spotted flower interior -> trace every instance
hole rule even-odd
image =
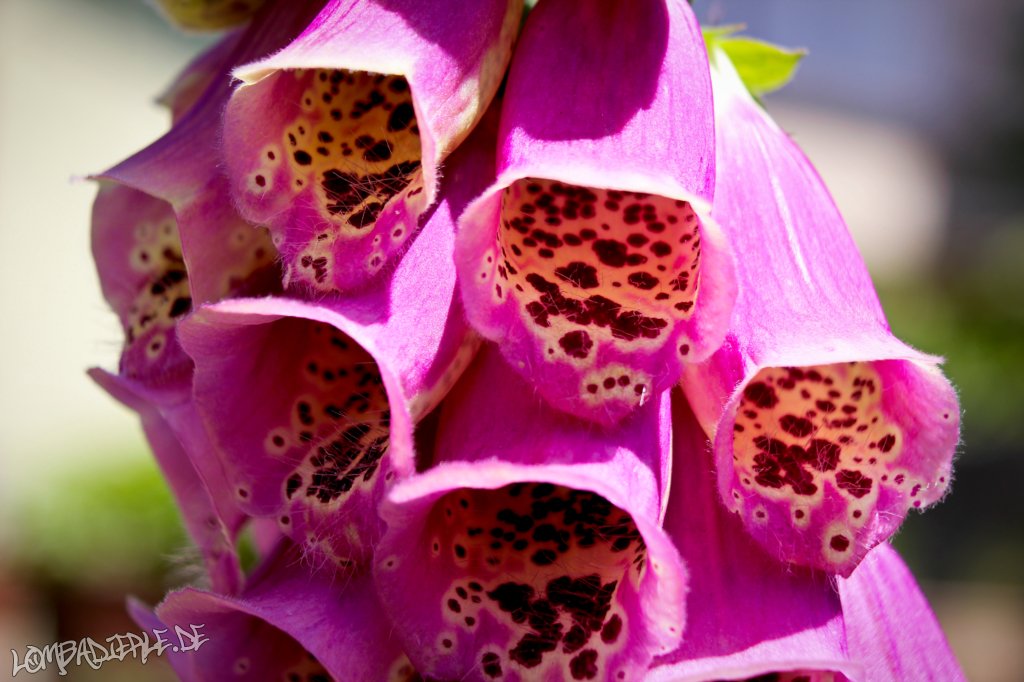
[[[430,659],[469,659],[483,679],[521,680],[542,679],[635,679],[635,672],[630,667],[642,636],[638,632],[636,597],[648,568],[646,545],[630,515],[595,493],[544,483],[516,483],[494,490],[460,489],[442,496],[430,510],[419,546],[408,559],[382,558],[383,571],[408,570],[429,571],[429,588],[422,584],[425,611],[437,622]]]
[[[321,291],[350,288],[377,273],[415,231],[417,218],[424,208],[420,137],[409,83],[401,76],[342,70],[281,70],[239,92],[246,96],[232,100],[226,128],[228,163],[236,180],[234,188],[241,210],[252,220],[269,224],[286,266],[285,278]]]
[[[934,480],[915,468],[914,458],[908,456],[901,419],[892,404],[913,398],[896,374],[882,375],[873,363],[853,362],[829,365],[762,369],[744,389],[733,422],[733,460],[737,475],[731,493],[731,504],[754,528],[780,524],[792,526],[800,546],[791,550],[798,555],[819,556],[827,566],[845,566],[863,554],[863,534],[874,530],[867,525],[881,512],[905,514],[908,508],[917,508],[935,501],[946,491],[948,473],[935,474]],[[949,421],[954,416],[947,412],[941,417]]]
[[[142,276],[144,283],[126,311],[124,319],[125,347],[121,362],[121,371],[127,378],[138,379],[147,374],[165,374],[173,372],[170,365],[175,362],[189,364],[172,341],[176,320],[191,311],[192,300],[175,217],[167,205],[162,219],[152,220],[141,219],[133,231],[135,245],[129,256],[130,268]]]
[[[239,503],[252,515],[275,518],[281,530],[315,554],[345,567],[371,549],[376,527],[375,508],[384,479],[389,478],[390,406],[376,361],[359,344],[329,324],[290,317],[266,324],[229,328],[207,338],[205,344],[188,346],[197,363],[196,393],[210,428],[228,463]],[[252,372],[262,374],[255,389],[241,380]],[[229,342],[233,356],[224,358],[217,349]]]
[[[635,353],[652,354],[663,348],[670,338],[676,338],[675,324],[692,316],[700,285],[701,246],[700,221],[686,202],[649,194],[575,186],[548,180],[522,179],[505,188],[501,200],[501,220],[496,242],[501,258],[488,257],[480,278],[492,277],[494,306],[512,299],[541,362],[569,364],[578,376],[578,399],[593,410],[610,403],[624,404],[628,410],[646,401],[655,389],[656,369],[635,361]],[[673,350],[683,359],[692,349],[685,339]]]
[[[125,336],[120,368],[121,376],[150,385],[166,385],[171,382],[187,380],[192,364],[177,344],[175,324],[193,309],[193,294],[178,224],[174,211],[168,203],[128,187],[109,184],[103,187],[94,207],[93,242],[104,293],[120,316]],[[210,293],[218,297],[246,291],[265,292],[263,272],[273,269],[276,253],[265,230],[254,227],[236,219],[220,226],[219,233],[208,235],[211,248],[215,245],[221,249],[222,271],[206,277],[212,284]]]

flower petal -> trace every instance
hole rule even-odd
[[[440,164],[478,122],[500,83],[523,6],[518,0],[440,1],[425,3],[415,0],[331,1],[298,39],[273,57],[239,68],[234,74],[243,81],[230,100],[225,117],[225,152],[233,195],[245,218],[270,226],[285,264],[287,280],[324,292],[357,288],[385,268],[417,231],[419,217],[438,199]]]
[[[242,221],[231,205],[216,153],[222,108],[230,90],[225,65],[221,79],[213,77],[200,100],[157,142],[96,178],[102,182],[93,209],[93,250],[104,294],[121,319],[127,337],[119,368],[123,377],[154,387],[178,391],[190,381],[191,363],[175,342],[175,324],[197,303],[235,295],[271,293],[280,289],[280,273],[275,263],[276,253],[267,231]],[[241,35],[235,44],[216,57],[226,65],[276,48],[298,29],[310,11],[288,3],[281,3]]]
[[[861,678],[867,682],[902,679],[956,681],[966,679],[932,611],[910,572],[894,549],[885,542],[872,549],[849,578],[838,580],[851,655],[863,662],[866,674]]]
[[[461,217],[456,256],[470,321],[485,337],[500,342],[506,358],[556,407],[589,419],[611,424],[679,379],[682,362],[705,358],[720,344],[735,293],[730,254],[708,212],[714,181],[714,131],[707,61],[699,29],[688,5],[677,0],[645,0],[633,3],[560,1],[543,2],[530,14],[511,67],[502,114],[497,182]],[[615,382],[621,374],[630,379],[625,385]]]
[[[240,503],[251,515],[278,519],[285,534],[340,563],[361,560],[372,550],[378,530],[376,507],[380,495],[394,475],[404,476],[414,470],[412,432],[414,424],[436,404],[468,364],[478,344],[464,320],[461,304],[455,293],[455,273],[451,258],[454,220],[452,213],[464,200],[458,193],[473,191],[472,175],[451,186],[459,191],[445,196],[384,286],[364,291],[361,295],[321,300],[318,305],[285,298],[238,299],[202,308],[180,325],[181,341],[196,363],[195,396]],[[474,164],[453,163],[453,175],[476,168]]]
[[[674,438],[674,476],[665,527],[687,563],[690,575],[690,588],[686,600],[687,630],[681,648],[657,661],[646,678],[647,682],[753,678],[779,672],[778,679],[830,680],[844,672],[857,680],[858,666],[847,658],[843,617],[835,587],[828,574],[783,565],[772,558],[746,533],[740,520],[726,510],[719,499],[714,480],[714,465],[708,440],[682,396],[675,396],[673,420]]]
[[[89,375],[114,397],[139,413],[145,434],[182,515],[185,528],[203,556],[213,590],[229,594],[238,591],[241,575],[234,542],[245,518],[224,492],[226,483],[220,469],[207,467],[198,471],[196,467],[210,461],[208,457],[196,457],[196,453],[207,447],[203,428],[187,395],[180,393],[176,399],[169,399],[166,392],[153,393],[143,386],[117,375],[94,368]]]
[[[175,641],[176,627],[189,634],[194,628],[206,639],[195,651],[173,653],[171,661],[180,677],[185,681],[270,680],[324,682],[332,677],[342,680],[406,680],[398,671],[409,666],[380,610],[368,576],[338,576],[329,571],[313,570],[292,546],[269,558],[237,599],[191,588],[174,591],[156,609],[156,617],[170,631],[165,637]],[[147,627],[156,624],[143,613],[139,614]]]
[[[683,386],[701,422],[714,439],[720,491],[728,507],[742,515],[749,531],[780,559],[848,575],[871,547],[893,534],[909,511],[941,499],[950,481],[951,459],[959,436],[956,394],[937,368],[938,360],[913,350],[891,335],[867,272],[828,192],[804,155],[749,96],[724,55],[714,57],[719,172],[714,211],[735,250],[741,290],[725,344],[707,363],[687,369]]]
[[[229,294],[264,293],[275,290],[269,283],[281,279],[274,263],[276,254],[267,231],[244,221],[233,208],[219,158],[221,119],[224,105],[230,93],[230,80],[225,67],[221,78],[212,77],[211,84],[168,133],[148,147],[97,177],[129,187],[170,205],[174,212],[181,243],[180,249],[189,278],[192,297],[197,303],[219,299]],[[218,55],[226,67],[264,55],[279,48],[304,27],[312,11],[305,3],[275,3],[239,36],[232,49]]]
[[[174,80],[157,99],[158,103],[166,107],[171,111],[172,123],[176,123],[201,99],[203,94],[213,85],[228,78],[233,65],[232,58],[238,51],[240,42],[245,35],[245,31],[239,30],[227,34],[197,56],[176,76]]]
[[[495,348],[489,346],[444,404],[438,435],[436,467],[396,485],[380,509],[388,529],[375,554],[375,572],[383,603],[412,662],[423,674],[444,679],[639,679],[651,656],[675,648],[682,632],[685,571],[675,549],[659,527],[664,487],[662,463],[669,453],[668,398],[654,400],[617,428],[598,427],[550,410],[504,362]]]
[[[104,295],[120,319],[125,335],[119,370],[122,376],[155,388],[182,390],[190,384],[192,363],[177,344],[175,326],[178,319],[192,309],[192,298],[175,217],[169,204],[137,190],[109,183],[102,183],[93,206],[92,248]]]

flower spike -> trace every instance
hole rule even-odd
[[[505,357],[556,407],[590,420],[611,424],[679,380],[682,363],[706,358],[721,342],[734,296],[731,256],[708,212],[714,184],[714,129],[707,59],[699,29],[690,8],[680,0],[613,1],[545,0],[529,15],[510,70],[499,135],[498,179],[461,217],[456,256],[470,321],[486,338],[500,342]]]
[[[714,439],[720,492],[728,507],[741,515],[748,530],[781,560],[848,576],[870,548],[893,534],[911,508],[922,508],[942,498],[950,481],[952,457],[958,440],[959,412],[955,392],[937,368],[939,360],[913,350],[892,336],[865,267],[828,192],[804,155],[749,96],[724,54],[718,54],[713,72],[716,99],[718,178],[714,212],[736,253],[740,292],[724,346],[705,364],[688,367],[682,384],[702,424]]]
[[[511,681],[569,679],[639,680],[653,655],[673,650],[682,635],[685,570],[673,546],[660,528],[668,466],[670,431],[667,393],[656,397],[617,427],[601,427],[551,410],[505,362],[494,346],[487,346],[443,405],[436,446],[436,463],[431,469],[396,485],[380,509],[388,528],[374,556],[374,570],[382,601],[413,664],[431,678]]]
[[[240,211],[249,221],[269,225],[284,262],[286,280],[322,292],[357,289],[371,279],[402,251],[419,227],[419,218],[438,198],[441,164],[477,124],[498,88],[507,63],[522,8],[521,0],[440,1],[402,0],[332,0],[295,42],[271,57],[235,70],[242,82],[227,107],[223,144],[232,192]]]

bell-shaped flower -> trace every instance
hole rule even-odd
[[[719,489],[728,508],[741,515],[748,530],[779,559],[848,576],[870,548],[892,535],[911,508],[921,508],[941,499],[950,481],[952,457],[958,440],[959,412],[955,393],[937,367],[939,360],[906,346],[891,334],[867,271],[830,195],[804,154],[749,96],[724,54],[713,55],[718,169],[714,213],[735,251],[740,291],[724,345],[705,363],[687,368],[682,385],[701,423],[714,440]]]
[[[679,380],[682,363],[706,358],[722,340],[734,296],[732,262],[719,230],[707,216],[714,183],[714,129],[707,59],[697,21],[683,0],[545,0],[530,13],[511,65],[501,117],[497,181],[461,217],[456,256],[469,318],[480,334],[499,343],[506,358],[553,405],[578,416],[605,423],[614,422]]]
[[[702,682],[710,680],[774,680],[778,682],[814,682],[914,680],[957,680],[964,679],[935,619],[909,573],[891,547],[884,543],[873,549],[849,579],[836,578],[824,572],[782,564],[769,555],[743,528],[743,522],[722,505],[715,482],[713,457],[706,436],[684,400],[674,402],[673,479],[665,527],[686,562],[689,572],[689,589],[686,601],[687,628],[681,648],[657,660],[646,678],[647,682]]]
[[[327,682],[332,679],[395,682],[412,682],[418,678],[392,635],[375,596],[369,574],[353,576],[311,566],[296,546],[285,543],[268,556],[248,579],[244,591],[234,598],[189,587],[171,592],[154,612],[137,602],[129,602],[129,608],[136,621],[149,632],[164,630],[159,636],[175,648],[163,652],[182,682],[204,682],[281,680],[285,682]]]
[[[682,635],[685,570],[671,542],[660,528],[668,482],[670,431],[668,394],[661,393],[617,426],[599,426],[553,410],[506,364],[495,347],[488,344],[443,404],[435,446],[434,467],[395,485],[380,509],[388,528],[374,555],[374,569],[381,600],[414,667],[431,679],[509,680],[640,680],[652,655],[673,650]]]
[[[232,486],[232,496],[250,516],[276,519],[282,531],[323,559],[343,565],[362,561],[372,550],[381,529],[376,506],[393,479],[413,472],[413,432],[415,424],[436,405],[470,362],[479,342],[467,325],[458,292],[453,258],[455,214],[493,177],[493,127],[485,124],[451,157],[445,190],[416,239],[382,284],[353,295],[326,297],[315,303],[280,297],[240,298],[202,307],[180,325],[182,344],[195,363],[194,397],[214,444],[214,451]]]
[[[235,295],[268,293],[279,289],[280,274],[275,264],[276,253],[267,231],[245,222],[232,207],[216,153],[222,109],[230,92],[228,71],[234,63],[281,47],[308,19],[309,11],[275,7],[261,20],[190,67],[179,82],[166,98],[176,118],[170,131],[148,147],[95,178],[102,183],[93,209],[92,248],[104,295],[121,320],[126,340],[118,373],[151,388],[177,389],[189,382],[191,367],[175,340],[175,324],[198,303]]]
[[[320,292],[356,289],[371,279],[405,248],[419,227],[419,218],[439,197],[442,163],[479,121],[501,82],[520,20],[522,0],[434,0],[331,0],[296,40],[275,55],[235,70],[242,83],[233,94],[225,115],[224,150],[234,198],[244,218],[270,227],[284,263],[286,280]]]

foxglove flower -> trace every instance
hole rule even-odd
[[[511,66],[501,119],[497,181],[461,217],[456,256],[470,321],[485,337],[499,342],[506,359],[556,407],[585,418],[611,424],[679,379],[681,362],[705,358],[720,344],[733,299],[732,263],[720,233],[706,213],[714,182],[714,134],[707,60],[699,30],[689,7],[680,0],[644,0],[637,2],[546,0],[530,13]]]
[[[940,499],[948,487],[959,419],[956,394],[937,368],[938,359],[917,352],[892,336],[866,270],[827,190],[804,155],[751,98],[724,56],[716,59],[714,72],[718,177],[714,212],[735,251],[740,292],[725,343],[706,363],[688,368],[682,384],[703,426],[714,439],[720,492],[728,507],[742,516],[749,531],[782,560],[848,576],[870,548],[893,534],[910,508],[920,508]]]
[[[244,218],[270,227],[284,263],[286,280],[323,293],[361,287],[397,256],[417,230],[419,217],[439,198],[440,166],[480,119],[496,91],[505,69],[522,8],[521,0],[440,1],[400,0],[332,0],[294,43],[271,57],[235,70],[241,82],[225,111],[224,148],[233,196]]]
[[[214,444],[215,452],[232,485],[232,496],[250,516],[278,520],[281,530],[312,553],[344,566],[367,558],[380,533],[376,505],[393,478],[414,471],[413,429],[418,420],[434,407],[469,362],[479,342],[469,329],[456,292],[455,268],[451,258],[456,213],[488,182],[493,162],[493,125],[485,123],[451,158],[448,174],[452,181],[409,250],[382,284],[356,295],[326,298],[314,303],[279,297],[232,300],[201,308],[179,327],[185,349],[195,362],[194,396]]]
[[[374,568],[382,602],[411,661],[422,674],[439,679],[520,680],[592,679],[638,680],[653,655],[675,649],[683,630],[685,571],[673,546],[660,527],[667,493],[670,439],[668,394],[661,394],[616,427],[601,427],[551,410],[503,360],[494,346],[487,346],[442,407],[433,468],[396,485],[380,510],[388,529],[374,556]]]
[[[835,578],[820,571],[784,565],[771,556],[744,530],[742,521],[728,511],[719,498],[708,439],[683,399],[673,404],[674,449],[672,490],[665,527],[688,565],[689,589],[686,601],[687,629],[681,648],[655,661],[647,678],[648,682],[676,682],[727,679],[772,679],[780,681],[829,682],[847,679],[871,682],[891,680],[957,680],[963,677],[936,621],[913,580],[894,551],[884,542],[871,551],[849,579]]]
[[[327,682],[331,680],[379,680],[383,682],[411,682],[418,678],[390,632],[390,626],[380,610],[368,576],[354,577],[310,567],[295,546],[283,542],[255,571],[238,597],[230,597],[189,587],[170,593],[154,612],[137,602],[130,602],[130,610],[140,625],[148,630],[167,629],[166,639],[174,640],[175,627],[190,634],[194,625],[204,641],[191,651],[170,651],[164,652],[182,682],[202,682],[283,680],[287,682]]]

